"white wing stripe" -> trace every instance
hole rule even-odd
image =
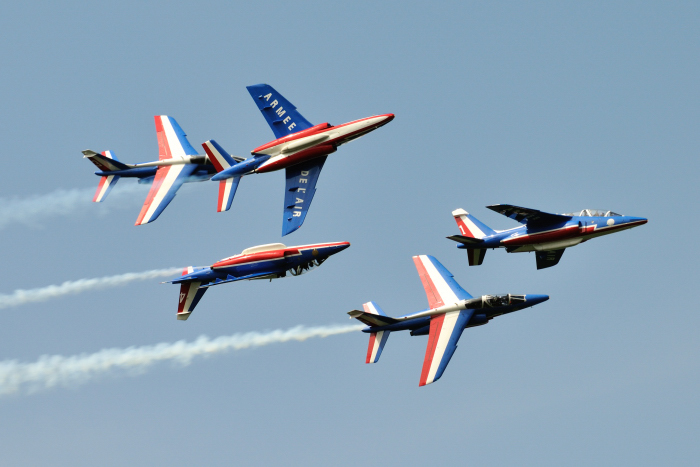
[[[171,156],[174,158],[182,158],[186,155],[177,135],[175,132],[170,119],[168,116],[161,116],[161,120],[162,124],[166,137],[170,150]]]
[[[455,303],[459,300],[454,292],[446,282],[431,260],[426,255],[421,255],[420,259],[424,266],[426,271],[435,287],[437,292],[445,305]]]
[[[445,352],[448,343],[451,337],[455,327],[457,319],[461,311],[446,312],[438,340],[435,350],[426,382],[426,384],[432,383],[434,381],[435,375],[439,367]]]
[[[153,199],[143,220],[142,223],[148,223],[153,215],[155,211],[177,179],[181,171],[185,168],[184,164],[169,166],[166,176]]]

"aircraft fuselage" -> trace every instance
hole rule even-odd
[[[263,276],[258,276],[250,279],[271,279],[285,277],[288,271],[293,275],[299,275],[322,263],[329,257],[349,247],[350,242],[335,242],[288,247],[279,244],[280,248],[268,248],[274,245],[251,248],[240,254],[223,259],[206,268],[197,268],[192,273],[184,275],[173,282],[200,281],[204,283],[225,281],[263,273],[270,273]]]
[[[574,246],[593,238],[632,228],[647,223],[647,219],[637,217],[625,216],[591,217],[575,216],[570,220],[562,224],[534,227],[525,225],[504,231],[482,238],[483,242],[476,245],[459,245],[458,248],[479,248],[483,249],[492,248],[505,248],[510,252],[523,252],[555,250]]]
[[[250,153],[256,156],[270,156],[253,170],[258,174],[283,169],[306,161],[333,153],[340,146],[364,135],[390,122],[394,117],[393,113],[365,118],[340,125],[333,126],[328,123],[319,124],[312,127],[272,141],[255,149]]]

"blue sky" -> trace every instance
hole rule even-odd
[[[424,309],[426,300],[410,256],[434,254],[470,293],[547,293],[551,301],[466,331],[445,376],[435,385],[417,387],[427,338],[392,334],[378,365],[364,365],[367,337],[356,333],[232,352],[180,366],[162,363],[135,377],[116,372],[80,385],[0,398],[0,458],[5,465],[400,465],[434,463],[488,465],[697,465],[700,375],[697,307],[698,247],[689,234],[697,230],[699,118],[698,5],[691,2],[510,3],[310,2],[166,2],[35,2],[7,5],[0,21],[0,122],[4,138],[0,193],[3,203],[65,189],[93,189],[98,182],[81,149],[110,150],[126,162],[154,160],[158,152],[152,115],[175,116],[195,147],[213,137],[232,154],[243,155],[274,137],[244,87],[261,81],[274,85],[310,122],[337,124],[375,114],[396,113],[394,122],[330,155],[304,227],[280,240],[283,173],[243,178],[230,212],[217,214],[215,183],[187,184],[155,224],[133,227],[143,198],[116,199],[2,228],[2,293],[79,279],[178,266],[205,265],[259,243],[349,241],[353,246],[308,275],[281,281],[232,284],[211,290],[186,323],[175,320],[177,288],[154,280],[1,310],[0,359],[34,362],[42,355],[69,355],[244,332],[349,322],[345,313],[372,299],[392,315]],[[651,219],[647,225],[567,250],[557,267],[536,272],[533,255],[489,251],[481,268],[468,268],[466,255],[443,237],[457,233],[450,211],[462,207],[496,230],[516,225],[483,206],[509,202],[557,213],[597,207]]]

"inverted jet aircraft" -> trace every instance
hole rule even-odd
[[[339,146],[362,136],[390,122],[394,118],[393,114],[374,116],[335,126],[325,123],[313,125],[300,114],[295,107],[272,87],[264,83],[246,87],[277,139],[251,150],[252,157],[241,161],[231,156],[212,139],[202,144],[218,173],[210,180],[220,182],[218,212],[229,210],[242,176],[254,173],[263,173],[285,169],[286,183],[284,201],[282,236],[292,233],[303,224],[315,192],[315,188],[319,175],[328,155],[336,151]]]
[[[298,276],[320,265],[331,256],[349,247],[351,243],[345,242],[337,242],[287,247],[280,243],[262,245],[245,249],[239,254],[221,260],[208,267],[189,267],[185,269],[180,277],[167,283],[180,284],[180,291],[177,315],[177,320],[186,320],[197,305],[202,297],[209,287],[226,283],[244,280],[251,280],[274,279],[286,277],[287,273],[293,276]]]
[[[586,209],[579,212],[563,214],[552,214],[533,209],[504,204],[487,206],[487,208],[520,222],[522,226],[502,231],[493,230],[462,209],[457,209],[452,213],[462,234],[446,237],[461,244],[457,247],[468,251],[469,266],[481,265],[487,249],[504,248],[509,253],[536,251],[537,269],[552,267],[560,261],[565,249],[587,241],[593,238],[636,227],[647,223],[647,218],[624,216],[611,211]]]
[[[533,306],[549,299],[548,295],[485,295],[474,298],[455,281],[452,275],[435,257],[422,255],[412,257],[428,299],[429,309],[419,312],[395,318],[387,316],[375,301],[363,304],[364,311],[354,310],[349,312],[350,317],[357,319],[368,326],[362,331],[370,334],[366,359],[366,363],[376,363],[379,359],[390,333],[409,329],[411,336],[429,335],[419,383],[422,386],[435,382],[442,376],[457,347],[458,342],[464,329],[486,324],[495,317]]]
[[[94,173],[101,177],[93,202],[102,202],[121,177],[138,178],[140,184],[153,183],[135,224],[140,225],[152,222],[157,218],[172,200],[183,183],[209,180],[217,171],[205,155],[198,154],[188,141],[185,134],[174,118],[163,115],[154,117],[159,149],[159,160],[145,163],[127,164],[119,162],[111,150],[99,154],[91,150],[83,150],[83,155],[96,165],[100,171]],[[240,157],[233,160],[242,160]]]

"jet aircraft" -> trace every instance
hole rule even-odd
[[[314,194],[319,175],[328,155],[336,151],[339,146],[362,136],[390,122],[394,118],[393,114],[378,115],[335,126],[325,123],[313,125],[300,114],[293,105],[271,86],[266,84],[259,84],[246,87],[277,139],[251,150],[252,157],[241,161],[231,156],[213,139],[203,143],[203,147],[218,173],[212,177],[211,181],[219,181],[218,212],[229,210],[242,175],[262,173],[285,169],[286,183],[284,201],[282,236],[292,233],[303,224]]]
[[[354,310],[349,312],[350,317],[356,319],[369,326],[361,331],[370,334],[366,359],[366,363],[377,363],[390,333],[397,331],[409,330],[412,336],[428,335],[428,341],[419,383],[422,386],[435,382],[441,377],[457,347],[458,342],[465,328],[487,324],[492,318],[539,304],[549,299],[548,295],[485,295],[474,298],[457,283],[450,272],[435,257],[424,255],[412,257],[428,299],[429,309],[419,312],[395,318],[387,316],[375,301],[363,304],[364,311]]]
[[[183,183],[209,180],[217,171],[206,156],[198,154],[188,141],[185,134],[174,118],[163,115],[154,117],[159,149],[159,160],[145,163],[127,164],[119,162],[111,150],[99,154],[91,150],[82,151],[85,157],[95,164],[100,171],[94,173],[101,177],[93,202],[102,202],[121,177],[139,178],[138,183],[153,183],[135,224],[140,225],[152,222],[157,218],[172,200]],[[239,161],[244,159],[233,157]]]
[[[522,226],[502,231],[493,230],[462,209],[457,209],[452,213],[462,234],[446,237],[461,244],[457,247],[468,251],[469,266],[481,265],[487,249],[504,248],[509,253],[536,251],[537,269],[552,267],[558,263],[567,247],[571,247],[597,237],[632,228],[647,223],[647,218],[624,216],[611,211],[587,209],[578,212],[563,214],[552,214],[533,209],[504,204],[487,206],[487,208],[520,222]]]
[[[351,243],[345,242],[336,242],[287,247],[280,243],[262,245],[245,249],[240,254],[225,258],[208,267],[189,267],[183,270],[182,276],[166,283],[180,284],[180,291],[177,315],[177,320],[186,320],[197,305],[202,297],[209,287],[226,283],[244,280],[276,279],[286,277],[288,272],[293,276],[298,276],[320,265],[331,256],[349,247]]]

